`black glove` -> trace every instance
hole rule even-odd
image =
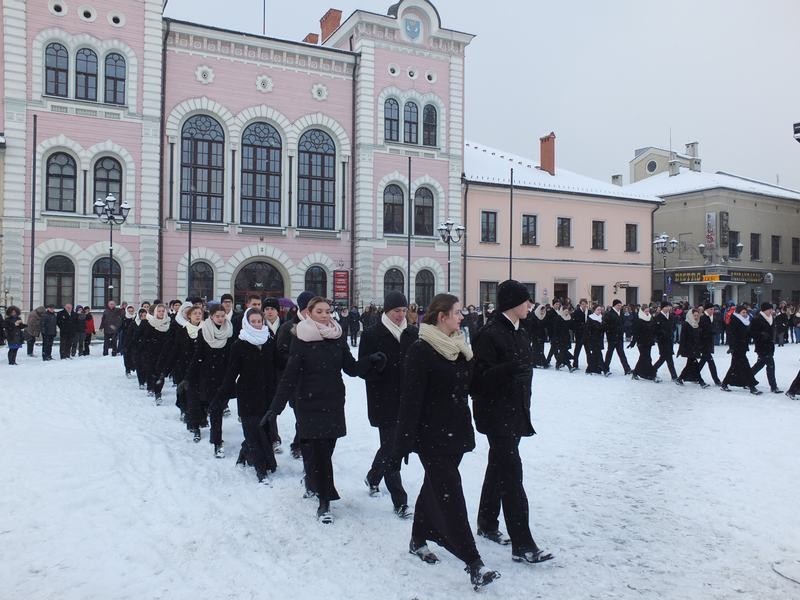
[[[272,409],[268,409],[263,416],[259,424],[263,428],[267,426],[270,422],[276,418],[276,413]]]
[[[386,365],[388,359],[386,354],[380,351],[368,355],[368,359],[371,364],[373,368],[376,372],[380,373],[385,369]]]

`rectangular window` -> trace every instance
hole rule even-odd
[[[604,286],[597,286],[593,285],[591,288],[591,302],[599,304],[604,305]]]
[[[626,252],[638,252],[638,224],[626,224],[626,229],[625,246]]]
[[[483,211],[481,213],[481,242],[490,242],[492,243],[497,242],[497,212]]]
[[[800,238],[794,237],[792,239],[792,264],[800,264]]]
[[[557,220],[557,247],[571,247],[571,219],[559,217]]]
[[[601,250],[605,249],[605,222],[601,221],[592,221],[592,249],[597,249]]]
[[[772,304],[776,305],[776,306],[781,302],[782,298],[782,290],[778,289],[773,289],[772,292],[772,296],[771,300]]]
[[[761,235],[756,233],[750,233],[750,259],[754,261],[761,260],[760,251]]]
[[[780,263],[780,250],[781,236],[776,236],[774,234],[771,238],[771,263]]]
[[[536,284],[534,283],[523,283],[528,290],[529,296],[531,300],[531,301],[535,301],[536,295]]]
[[[480,281],[480,304],[481,308],[485,307],[488,304],[496,304],[498,282]]]
[[[740,232],[731,230],[729,231],[728,246],[728,254],[730,258],[735,259],[739,258],[740,250],[739,246],[737,247],[740,242]]]
[[[638,293],[639,293],[638,288],[639,287],[631,286],[626,289],[626,304],[631,305],[635,305],[639,304]]]
[[[794,305],[795,303],[795,307],[799,302],[800,304],[800,290],[793,290],[791,293],[791,300]]]
[[[523,215],[522,220],[522,245],[537,245],[537,215]]]

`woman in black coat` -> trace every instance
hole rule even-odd
[[[603,339],[605,330],[603,322],[603,305],[598,305],[593,308],[592,313],[588,315],[586,323],[584,327],[584,345],[587,355],[587,366],[585,372],[591,374],[610,373],[604,366],[602,353],[603,347]]]
[[[658,383],[662,380],[658,377],[653,366],[651,353],[655,340],[655,324],[653,320],[649,306],[643,305],[640,310],[637,318],[633,320],[632,329],[633,336],[628,348],[637,347],[639,354],[639,358],[632,372],[632,377],[634,380],[645,379]]]
[[[141,364],[145,368],[147,391],[148,395],[154,396],[156,405],[161,405],[161,393],[164,381],[160,376],[158,368],[160,358],[171,336],[170,331],[172,321],[167,313],[166,306],[162,304],[158,304],[146,322],[147,326],[142,332],[140,350]]]
[[[132,362],[133,368],[136,372],[139,386],[139,389],[145,389],[147,378],[147,372],[142,354],[142,339],[145,328],[149,327],[147,323],[148,313],[146,308],[140,308],[134,321],[133,327],[129,333],[125,338],[125,356],[130,358]]]
[[[555,367],[557,371],[564,366],[568,367],[570,372],[576,370],[572,365],[573,357],[570,351],[571,343],[570,331],[571,327],[571,312],[568,306],[564,306],[556,312],[557,316],[553,320],[553,340],[550,342],[556,347],[555,358],[556,362]]]
[[[472,365],[472,352],[459,330],[462,317],[458,298],[449,294],[439,294],[432,299],[420,328],[419,339],[409,348],[406,360],[406,375],[401,399],[395,452],[399,457],[416,451],[426,475],[416,503],[409,552],[429,563],[435,563],[439,560],[427,546],[427,541],[434,541],[445,548],[466,564],[474,588],[490,583],[500,575],[485,567],[478,552],[470,526],[458,467],[465,453],[475,449],[475,439],[468,399]]]
[[[697,308],[693,308],[685,312],[685,321],[681,331],[679,341],[678,356],[684,356],[687,360],[686,364],[679,376],[679,381],[684,381],[697,382],[703,388],[709,387],[702,378],[699,368],[699,360],[702,354],[701,333],[699,326],[699,320],[700,312]]]
[[[184,384],[185,375],[195,354],[199,341],[199,332],[202,321],[203,311],[202,307],[194,305],[190,302],[185,302],[178,311],[173,326],[175,330],[172,342],[166,346],[160,360],[159,369],[162,380],[167,372],[172,372],[173,382],[177,385],[176,396],[176,405],[180,410],[182,420],[185,420],[187,430],[193,433],[193,438],[196,443],[201,440],[200,428],[208,426],[207,415],[207,406],[203,406],[199,400],[193,398],[196,388],[192,388],[188,382]]]
[[[749,335],[750,319],[747,306],[736,306],[736,310],[731,316],[728,332],[728,339],[731,355],[731,364],[722,382],[721,389],[725,391],[731,391],[729,386],[747,387],[753,395],[758,395],[763,393],[756,388],[758,383],[752,373],[747,354],[749,347]]]
[[[23,344],[23,331],[26,326],[20,318],[21,313],[19,308],[12,305],[7,308],[2,328],[5,333],[6,342],[8,345],[8,365],[17,365],[16,360],[17,353]]]
[[[203,322],[194,355],[185,374],[185,379],[190,387],[190,398],[194,399],[197,405],[194,410],[203,411],[208,408],[211,427],[210,432],[210,441],[214,446],[215,458],[224,458],[225,454],[222,436],[223,405],[216,404],[214,410],[210,410],[212,401],[223,383],[228,365],[231,346],[235,343],[232,336],[233,328],[231,323],[226,317],[226,311],[223,305],[219,304],[210,310],[209,318]]]
[[[228,365],[223,382],[217,391],[209,408],[212,414],[221,414],[228,398],[235,394],[237,398],[238,414],[241,421],[244,438],[242,449],[247,455],[247,462],[254,466],[259,483],[270,485],[269,474],[277,468],[271,441],[260,423],[268,408],[275,391],[275,339],[269,327],[264,324],[260,308],[250,307],[244,313],[238,339],[231,346]]]
[[[800,395],[800,370],[785,394],[792,400],[797,400]]]
[[[288,361],[269,411],[263,420],[265,422],[281,413],[289,399],[293,397],[298,434],[307,471],[308,488],[319,497],[317,516],[322,523],[332,523],[334,519],[330,509],[330,502],[339,499],[333,477],[332,456],[337,439],[346,435],[345,415],[344,411],[345,393],[342,371],[351,376],[365,375],[369,365],[354,359],[338,323],[332,318],[330,304],[322,297],[313,297],[307,305],[308,317],[300,321],[292,331],[296,337],[292,342]]]

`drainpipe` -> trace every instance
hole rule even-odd
[[[161,97],[161,116],[160,131],[159,188],[158,227],[158,236],[157,287],[156,296],[161,298],[163,291],[163,281],[164,227],[163,212],[164,194],[163,185],[166,123],[166,113],[165,109],[166,99],[166,73],[167,41],[170,31],[170,23],[167,19],[165,30],[162,41],[162,56],[161,79],[162,84]],[[166,8],[166,1],[163,6]]]
[[[351,235],[350,254],[351,278],[350,305],[354,304],[357,297],[355,257],[356,253],[356,234],[355,217],[356,195],[356,145],[357,141],[356,122],[356,112],[357,104],[356,100],[357,86],[357,77],[360,60],[360,54],[355,56],[355,60],[352,83],[352,125],[351,176],[350,184],[351,186],[351,196],[350,219]],[[354,49],[354,37],[351,34],[349,42],[351,53]]]
[[[462,269],[463,273],[462,286],[462,305],[467,304],[467,300],[466,296],[467,292],[467,240],[469,233],[467,220],[468,214],[467,205],[469,186],[469,181],[467,181],[464,174],[462,174],[462,182],[464,185],[464,197],[463,222],[464,227],[463,248],[463,265]]]

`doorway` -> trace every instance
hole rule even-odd
[[[240,270],[235,279],[234,288],[234,304],[244,308],[247,295],[254,292],[262,297],[284,297],[284,282],[281,273],[272,265],[264,261],[255,261],[248,264]]]
[[[559,301],[563,303],[565,300],[569,298],[569,284],[564,282],[554,282],[553,293],[553,301]]]

